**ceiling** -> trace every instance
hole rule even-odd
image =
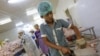
[[[8,0],[0,0],[0,19],[4,18],[9,17],[12,19],[12,22],[2,25],[0,25],[0,33],[3,33],[4,32],[12,29],[15,28],[15,24],[21,21],[23,21],[25,23],[31,23],[29,22],[33,21],[33,15],[31,16],[27,16],[26,14],[26,10],[30,8],[36,8],[39,2],[43,1],[45,0],[26,0],[22,2],[13,4],[10,4],[6,1]],[[58,0],[49,0],[53,5],[54,8],[53,9],[54,12],[57,6]]]

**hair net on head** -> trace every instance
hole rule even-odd
[[[5,41],[9,41],[9,39],[5,39]]]
[[[34,30],[32,29],[28,32],[33,33],[34,33]]]
[[[53,10],[52,9],[51,3],[47,2],[49,1],[43,1],[45,2],[41,2],[38,6],[38,11],[40,15],[40,16],[44,16],[45,15],[49,12]]]
[[[22,31],[24,34],[24,30],[18,30],[18,34],[20,34]]]
[[[9,39],[5,39],[4,42],[4,43],[9,42],[11,41]]]

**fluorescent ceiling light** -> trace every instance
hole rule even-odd
[[[22,26],[24,23],[22,22],[20,22],[16,24],[16,27]]]
[[[34,20],[41,19],[40,15],[38,14],[34,15],[34,19],[33,17]]]
[[[33,29],[33,26],[31,24],[27,24],[23,26],[23,30],[25,31],[29,31],[28,32]]]
[[[38,13],[37,9],[32,9],[34,10],[29,10],[25,13],[28,15],[32,15]]]
[[[9,18],[5,18],[5,19],[0,20],[0,25],[6,24],[10,22],[11,22],[13,21]]]
[[[28,28],[32,25],[29,24],[26,24],[22,27],[27,28]]]
[[[23,1],[25,0],[8,0],[8,3],[18,3]]]

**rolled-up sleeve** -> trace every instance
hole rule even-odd
[[[46,26],[42,25],[40,26],[41,36],[42,37],[47,37],[45,29],[45,27]]]
[[[60,21],[62,25],[62,27],[69,28],[70,28],[72,24],[70,24],[66,21],[62,19],[60,19]]]

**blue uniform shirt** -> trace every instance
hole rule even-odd
[[[48,40],[52,43],[56,45],[56,43],[54,37],[53,31],[54,29],[57,39],[57,40],[60,46],[68,47],[68,45],[64,36],[63,29],[63,27],[68,28],[70,26],[68,22],[61,19],[57,20],[54,22],[53,28],[52,26],[51,28],[48,24],[44,23],[46,24],[41,24],[40,28],[42,37],[46,36]],[[52,56],[61,56],[58,50],[57,50],[53,48],[49,48],[51,55]]]

